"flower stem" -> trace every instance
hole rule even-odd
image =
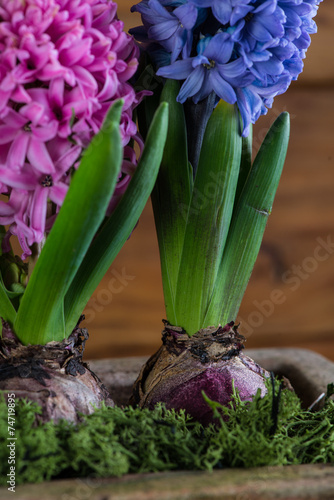
[[[190,99],[185,102],[184,109],[187,128],[188,157],[193,169],[193,176],[195,177],[198,165],[201,148],[206,127],[209,119],[212,114],[216,100],[216,95],[213,91],[208,97],[196,104]]]
[[[29,257],[28,266],[28,282],[40,255],[45,242],[45,238],[43,238],[42,242],[38,243],[34,243],[30,248],[32,253]]]

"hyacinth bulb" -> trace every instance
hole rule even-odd
[[[56,422],[62,419],[73,422],[80,422],[80,414],[92,414],[95,406],[99,408],[103,402],[108,406],[114,406],[114,402],[106,388],[99,379],[82,360],[86,340],[88,339],[87,329],[75,328],[69,338],[59,342],[50,342],[45,345],[31,345],[25,346],[20,343],[8,324],[4,323],[2,337],[0,341],[0,390],[5,394],[14,393],[17,399],[26,399],[37,403],[41,408],[41,413],[37,416],[37,420],[44,422],[51,420]]]
[[[228,406],[231,401],[233,392],[233,383],[242,401],[251,401],[259,388],[262,396],[266,394],[265,378],[270,375],[250,358],[242,353],[244,337],[239,334],[236,327],[232,322],[223,327],[202,329],[190,338],[182,328],[170,326],[166,321],[162,336],[162,346],[148,361],[143,367],[135,384],[131,403],[147,408],[153,409],[156,403],[160,402],[164,403],[167,409],[173,408],[177,410],[184,409],[191,416],[204,425],[210,424],[213,420],[213,411],[203,398],[202,391],[212,400],[218,402],[224,406]]]

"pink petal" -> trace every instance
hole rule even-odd
[[[13,141],[18,133],[18,129],[9,127],[6,125],[0,125],[0,144],[6,144],[9,142]]]
[[[7,225],[11,224],[14,220],[14,216],[16,212],[15,208],[10,205],[9,202],[0,201],[0,224],[5,225]]]
[[[49,81],[54,78],[63,77],[72,87],[75,83],[74,77],[70,70],[61,66],[58,61],[54,61],[45,65],[42,70],[38,72],[38,78],[42,81]]]
[[[77,65],[72,68],[78,82],[80,83],[84,86],[88,88],[95,93],[97,90],[97,83],[95,79],[89,71],[82,67]]]
[[[5,91],[1,89],[0,90],[0,111],[2,111],[6,108],[8,101],[11,96],[11,91]]]
[[[6,125],[11,128],[15,128],[18,129],[22,127],[27,124],[27,119],[19,113],[13,110],[14,109],[9,109],[7,115],[6,113],[5,121]]]
[[[48,89],[44,88],[32,88],[27,91],[28,92],[32,102],[30,105],[24,106],[20,109],[20,114],[27,117],[35,124],[39,123],[44,125],[48,119],[49,120],[54,119],[54,115],[50,107],[48,92]],[[38,112],[38,121],[32,113],[36,105],[36,115]]]
[[[124,100],[123,111],[124,111],[131,107],[135,101],[136,96],[134,91],[132,87],[131,87],[126,83],[120,83],[120,84],[117,91],[117,96],[114,97],[117,98],[121,98]]]
[[[63,106],[64,88],[64,79],[62,78],[54,78],[50,83],[49,87],[49,91],[48,91],[50,103],[52,107],[60,108]]]
[[[3,78],[0,89],[5,92],[10,92],[14,90],[18,82],[18,80],[13,73],[13,72],[9,73]]]
[[[135,59],[131,60],[126,66],[126,68],[120,70],[116,69],[118,76],[119,81],[123,82],[128,80],[134,75],[137,70],[138,66],[138,61]]]
[[[11,251],[10,238],[11,234],[9,230],[8,230],[4,237],[2,241],[2,246],[1,244],[2,250],[3,252],[7,253]]]
[[[20,103],[28,103],[32,100],[31,99],[28,93],[23,86],[24,85],[18,85],[15,89],[11,94],[10,98],[14,101]]]
[[[27,153],[27,157],[29,161],[33,168],[43,173],[52,174],[55,170],[54,166],[45,144],[39,140],[32,136],[30,142]]]
[[[65,50],[71,47],[81,38],[84,33],[84,30],[82,25],[81,27],[78,23],[74,23],[71,29],[69,26],[65,33],[64,31],[63,36],[59,37],[56,42],[56,48],[58,52],[67,51]],[[76,2],[76,6],[78,6],[78,2]]]
[[[136,164],[131,162],[132,161],[127,160],[123,160],[122,165],[121,171],[124,173],[131,175],[133,174],[136,169]]]
[[[47,206],[47,202],[49,191],[49,189],[41,186],[38,186],[35,191],[30,211],[30,224],[32,229],[38,234],[38,238],[40,238],[40,235],[44,235],[45,229],[45,225]]]
[[[22,167],[25,161],[29,142],[30,140],[30,133],[21,131],[16,136],[11,145],[8,153],[7,164],[8,168],[15,168]]]
[[[35,101],[34,101],[27,104],[20,109],[20,114],[24,116],[27,120],[31,122],[35,125],[39,123],[43,115],[45,107],[41,104]]]
[[[67,193],[69,186],[63,183],[59,182],[58,184],[51,187],[49,191],[49,196],[50,200],[54,202],[57,205],[61,206]]]
[[[43,126],[39,126],[37,127],[31,126],[31,131],[34,137],[39,140],[43,142],[46,142],[51,140],[55,138],[57,134],[58,130],[58,122],[55,120],[53,120]]]
[[[74,144],[68,151],[59,158],[57,160],[54,165],[56,169],[57,173],[62,175],[70,169],[74,164],[80,155],[82,149],[79,145],[74,146]]]
[[[94,61],[89,65],[89,70],[92,71],[92,67],[97,63],[97,67],[101,67],[101,63],[105,66],[107,62],[112,66],[114,65],[117,60],[117,54],[111,51],[111,40],[105,37],[98,31],[94,29],[90,29],[90,33],[96,37],[96,41],[94,41],[91,48],[91,52],[95,57]]]
[[[0,181],[13,188],[28,190],[34,189],[36,186],[36,179],[31,175],[23,173],[17,170],[12,170],[8,168],[4,167],[0,167]]]
[[[99,100],[104,101],[115,97],[116,92],[119,85],[119,83],[116,72],[112,70],[110,72],[106,72],[104,85],[102,89],[97,96]]]
[[[30,65],[34,67],[37,70],[43,67],[47,62],[49,58],[50,51],[52,50],[52,43],[45,43],[41,46],[39,46],[37,41],[32,33],[25,33],[25,35],[22,39],[21,47],[27,50],[29,54],[29,61]]]
[[[23,251],[22,256],[21,254],[21,259],[24,260],[32,254],[32,252],[29,247],[27,241],[24,231],[20,230],[17,226],[11,226],[9,230],[13,233],[11,234],[17,235],[20,245]]]
[[[58,137],[64,139],[68,138],[71,134],[72,131],[70,126],[70,122],[68,121],[64,121],[63,123],[59,124],[58,131]]]
[[[5,216],[12,216],[15,212],[15,208],[11,206],[10,205],[8,202],[5,202],[0,200],[0,213],[2,217]]]
[[[91,109],[91,102],[86,100],[82,100],[80,101],[75,101],[64,106],[63,109],[63,116],[70,117],[72,117],[73,112],[73,110],[77,118],[84,116],[87,116],[87,114],[91,114],[90,107]]]
[[[136,163],[136,154],[133,148],[129,146],[125,146],[124,149],[124,159],[125,157],[128,161],[129,159],[131,163],[134,164]],[[122,170],[123,172],[123,168],[122,166]],[[126,173],[131,173],[129,172],[128,172]],[[125,169],[124,171],[126,171]]]
[[[68,48],[60,51],[59,56],[60,62],[65,66],[72,66],[78,63],[86,54],[90,52],[90,48],[92,43],[92,38],[85,38],[73,44]]]
[[[14,216],[1,216],[1,213],[0,216],[0,224],[4,226],[6,226],[13,223],[14,221]]]

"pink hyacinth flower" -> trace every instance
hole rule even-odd
[[[71,177],[71,168],[77,168],[82,150],[87,147],[92,138],[99,130],[110,105],[121,97],[124,101],[120,129],[124,151],[124,160],[119,182],[109,208],[109,212],[113,209],[124,192],[136,165],[136,155],[128,144],[131,138],[142,145],[132,118],[132,111],[143,95],[137,94],[128,82],[136,71],[138,51],[131,37],[123,31],[123,24],[116,16],[117,5],[108,0],[7,0],[0,3],[0,191],[3,195],[0,204],[0,224],[9,226],[6,242],[11,234],[17,235],[23,250],[22,258],[30,256],[32,244],[42,242],[64,200]]]

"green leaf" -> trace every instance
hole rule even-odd
[[[5,285],[3,279],[1,275],[0,281],[3,288],[4,289],[6,294],[9,299],[13,299],[18,297],[19,296],[23,295],[25,288],[21,283],[13,283],[11,286],[11,290],[8,290]]]
[[[34,269],[22,299],[14,326],[15,331],[20,340],[25,344],[43,344],[53,340],[61,340],[65,337],[63,314],[63,303],[66,292],[82,261],[95,234],[103,220],[119,174],[122,160],[122,151],[119,124],[123,102],[118,100],[109,112],[101,130],[93,139],[83,157],[79,167],[73,178],[63,204]]]
[[[66,334],[70,334],[89,299],[97,286],[131,233],[142,211],[153,188],[161,161],[168,128],[168,105],[164,102],[156,112],[147,137],[144,150],[133,177],[124,195],[115,210],[92,243],[66,295],[65,306]]]
[[[157,181],[152,194],[152,203],[159,246],[161,267],[164,295],[167,318],[172,324],[176,324],[175,309],[175,295],[188,210],[191,196],[192,173],[189,166],[187,154],[187,143],[185,119],[182,105],[176,102],[176,98],[179,92],[179,83],[174,80],[167,80],[161,96],[161,100],[169,103],[169,124],[167,138],[162,162]]]
[[[163,86],[161,77],[157,76],[152,64],[147,64],[142,72],[136,82],[135,88],[137,92],[148,90],[153,94],[145,97],[135,110],[138,117],[139,130],[142,136],[145,140],[155,113],[160,103],[160,99],[161,91]]]
[[[250,125],[249,130],[249,135],[246,137],[242,137],[242,151],[239,175],[235,199],[235,207],[236,205],[246,182],[252,166],[252,142],[253,132],[252,125]]]
[[[214,291],[205,320],[205,325],[213,325],[224,324],[236,319],[237,314],[259,251],[268,217],[271,212],[275,194],[277,189],[284,163],[288,146],[290,125],[288,113],[282,113],[276,120],[267,134],[254,162],[233,217],[224,252],[217,277]]]
[[[176,296],[175,301],[177,324],[185,329],[188,334],[193,334],[202,327],[204,318],[212,292],[225,244],[231,218],[241,159],[242,140],[239,131],[239,119],[238,112],[235,106],[220,101],[210,118],[205,132],[188,215],[178,279]]]
[[[14,323],[16,316],[16,311],[8,296],[5,288],[1,278],[0,285],[0,316],[3,320],[8,322],[12,327]]]

